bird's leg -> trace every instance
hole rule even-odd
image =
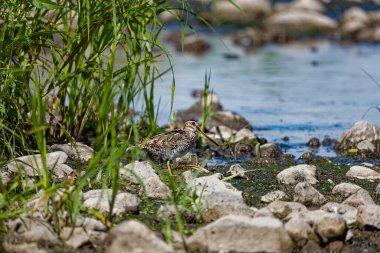
[[[170,160],[169,159],[166,163],[167,167],[168,170],[170,175],[173,176],[170,164]]]

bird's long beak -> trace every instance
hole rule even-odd
[[[214,144],[219,147],[220,145],[213,140],[209,137],[198,127],[197,128],[202,135],[204,136]]]

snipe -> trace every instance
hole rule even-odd
[[[200,128],[197,122],[193,121],[187,121],[185,124],[183,129],[178,129],[170,131],[166,133],[157,135],[153,137],[145,144],[143,148],[148,154],[151,157],[155,160],[160,160],[166,162],[167,167],[169,171],[170,175],[172,175],[172,171],[170,165],[170,161],[185,154],[190,151],[195,144],[199,132],[203,134],[205,137],[218,146],[220,146],[205,134]]]

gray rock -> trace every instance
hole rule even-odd
[[[356,224],[357,220],[357,210],[356,208],[345,204],[333,202],[329,202],[320,208],[320,209],[327,212],[331,213],[335,213],[341,215],[345,220],[348,226],[351,226]]]
[[[243,10],[245,10],[243,14],[240,10],[226,0],[221,0],[219,1],[212,2],[212,16],[215,22],[219,22],[224,21],[232,23],[236,23],[243,24],[251,23],[266,15],[270,14],[271,10],[271,2],[267,0],[235,0],[234,2]]]
[[[275,202],[273,201],[279,200],[283,200],[286,196],[285,192],[278,190],[274,191],[273,191],[266,194],[260,198],[261,202],[268,203]]]
[[[357,145],[357,149],[362,152],[375,152],[376,150],[376,149],[375,145],[371,143],[371,142],[367,140],[364,140],[360,142]]]
[[[319,182],[316,178],[316,167],[312,165],[302,164],[301,165],[297,165],[286,169],[280,172],[276,177],[278,182],[280,183],[289,185],[290,184],[296,184],[300,182],[307,182],[311,184],[315,184]]]
[[[343,201],[343,204],[346,204],[354,207],[358,207],[361,205],[374,205],[375,203],[370,195],[366,190],[362,189],[360,190],[359,190],[354,194],[350,196],[350,197]]]
[[[122,252],[139,253],[168,253],[174,252],[172,248],[159,238],[156,235],[156,234],[143,224],[141,222],[133,220],[129,220],[121,223],[110,230],[106,239],[105,244],[105,252],[108,253]]]
[[[231,165],[228,171],[226,172],[234,176],[235,174],[238,177],[247,179],[248,180],[249,178],[245,173],[248,171],[239,164],[233,164],[235,165]]]
[[[258,209],[255,214],[254,217],[254,218],[261,217],[268,217],[275,218],[275,217],[269,209],[270,208],[265,207]]]
[[[211,128],[208,134],[209,137],[215,141],[221,143],[222,143],[226,141],[232,142],[231,141],[233,137],[236,133],[237,131],[233,129],[223,125],[219,125],[221,126],[215,126]]]
[[[255,214],[256,209],[248,206],[245,203],[242,196],[242,192],[233,187],[230,183],[224,182],[220,179],[222,175],[218,173],[213,175],[197,178],[193,180],[188,183],[188,187],[193,191],[200,197],[201,204],[201,208],[202,216],[205,221],[210,221],[215,220],[222,216],[229,214],[242,214],[252,216]]]
[[[28,156],[18,157],[13,161],[9,162],[7,166],[8,170],[15,173],[19,172],[19,171],[25,175],[30,176],[38,176],[42,175],[42,162],[41,155],[30,155]],[[60,164],[65,163],[68,157],[67,154],[61,151],[55,152],[46,154],[46,166],[48,170],[53,170],[56,165]]]
[[[90,231],[86,231],[89,237],[89,241],[92,242],[90,243],[96,247],[104,247],[104,243],[108,234],[107,232],[91,230]]]
[[[369,168],[362,166],[352,166],[346,174],[347,177],[352,177],[360,179],[366,179],[373,180],[380,179],[380,173],[377,172]]]
[[[379,183],[376,188],[375,191],[376,195],[380,195],[380,183]]]
[[[133,163],[129,164],[124,167],[120,169],[120,174],[126,177],[131,183],[136,184],[141,186],[140,191],[140,195],[146,194],[147,197],[152,198],[166,198],[170,197],[171,192],[168,186],[163,183],[152,167],[149,162],[142,162],[136,161]]]
[[[265,143],[267,144],[260,145],[260,157],[265,158],[272,158],[277,159],[281,158],[283,154],[282,152],[276,144],[270,143]]]
[[[144,195],[144,192],[148,198],[157,199],[165,199],[170,198],[171,194],[171,192],[168,186],[161,181],[158,177],[151,177],[144,181],[144,188],[141,188],[139,195],[142,196]]]
[[[332,193],[337,196],[340,196],[346,198],[350,196],[355,193],[361,189],[364,189],[359,186],[351,183],[341,183],[333,187]]]
[[[7,187],[9,183],[11,180],[11,173],[7,171],[4,171],[0,173],[1,181],[1,182],[4,187]]]
[[[30,243],[12,244],[10,243],[5,241],[2,245],[3,249],[8,253],[47,253],[49,252],[45,249],[39,248],[38,244],[36,243]]]
[[[53,178],[60,180],[65,179],[67,179],[74,171],[71,167],[65,164],[57,164],[53,170]]]
[[[89,237],[83,228],[79,227],[74,228],[74,229],[70,227],[63,227],[60,233],[60,237],[62,238],[66,245],[67,245],[74,249],[78,249],[81,246],[90,241]]]
[[[82,162],[82,163],[86,163],[90,160],[91,160],[94,154],[94,150],[90,147],[82,143],[77,142],[73,144],[69,143],[65,144],[55,144],[50,147],[51,152],[52,151],[62,151],[66,153],[69,157],[70,159]]]
[[[83,194],[83,206],[87,208],[98,210],[101,214],[108,214],[110,211],[110,202],[112,195],[112,189],[99,189],[95,190],[91,190]],[[124,192],[119,192],[116,196],[115,201],[112,212],[113,212],[113,215],[121,215],[123,214],[137,211],[141,201],[139,198],[132,194]]]
[[[366,140],[374,144],[376,142],[380,140],[380,128],[375,125],[363,120],[355,123],[353,127],[342,134],[340,138],[336,147],[339,150],[347,150],[351,148],[356,148],[358,143],[362,142],[362,141]]]
[[[281,219],[283,219],[289,216],[295,216],[301,213],[303,213],[307,212],[307,208],[303,205],[301,203],[295,202],[287,202],[278,200],[271,203],[266,207],[277,217]]]
[[[363,9],[356,7],[351,7],[343,13],[343,14],[340,21],[341,23],[341,32],[344,34],[353,34],[358,32],[366,27],[369,21],[369,19],[368,15]]]
[[[333,213],[329,213],[325,211],[321,210],[315,210],[299,214],[298,218],[302,219],[308,223],[314,230],[314,231],[319,237],[323,243],[327,243],[335,240],[344,239],[347,231],[347,226],[345,220],[340,215]]]
[[[86,232],[93,231],[106,231],[107,229],[107,228],[103,223],[98,220],[91,218],[88,217],[84,218],[82,226],[85,230]]]
[[[308,146],[312,148],[316,148],[320,147],[321,143],[320,145],[320,140],[318,138],[314,137],[310,139],[309,140],[306,144]]]
[[[360,206],[358,207],[357,220],[359,227],[364,228],[374,228],[378,230],[380,230],[380,206],[378,205],[367,205],[365,206]]]
[[[216,220],[221,217],[231,214],[240,215],[244,215],[252,217],[254,216],[257,210],[256,208],[247,206],[243,199],[242,195],[240,191],[230,192],[232,191],[220,191],[218,192],[214,192],[202,195],[201,198],[201,207],[202,217],[205,222],[208,222]]]
[[[208,120],[206,126],[209,129],[220,126],[225,126],[231,129],[238,131],[243,128],[253,129],[249,123],[245,118],[238,114],[233,112],[225,111],[216,111]]]
[[[314,12],[318,12],[323,13],[325,10],[325,8],[322,3],[316,0],[297,0],[290,3],[290,9],[295,9]]]
[[[177,167],[191,165],[200,165],[201,163],[201,161],[199,157],[194,153],[189,152],[183,156],[176,158],[175,161]]]
[[[176,209],[174,205],[172,204],[168,204],[170,205],[161,205],[157,211],[156,215],[156,219],[159,221],[175,221],[176,217]],[[188,222],[192,222],[196,220],[196,216],[191,210],[187,209],[186,209],[182,206],[178,206],[178,211],[183,214],[184,219]]]
[[[9,228],[9,236],[13,239],[24,242],[31,242],[42,243],[48,245],[59,245],[60,243],[57,237],[53,232],[53,229],[50,224],[41,219],[17,218],[19,219],[8,221],[7,224]]]
[[[292,239],[296,242],[297,246],[304,246],[310,240],[312,240],[318,243],[319,243],[319,239],[317,235],[315,234],[314,230],[304,219],[296,218],[292,218],[285,224],[285,228],[288,233]]]
[[[257,140],[257,138],[255,134],[250,130],[247,128],[243,128],[238,131],[237,131],[231,140],[231,143],[235,144],[243,141],[253,141]]]
[[[221,218],[197,230],[187,241],[189,247],[191,251],[208,252],[280,252],[284,253],[288,252],[292,252],[293,242],[285,230],[282,222],[275,218],[262,217],[258,218],[252,218],[244,216],[230,215]]]
[[[304,203],[302,204],[309,205],[319,205],[323,204],[326,200],[326,198],[310,184],[306,182],[301,182],[296,185],[294,189],[294,201]]]

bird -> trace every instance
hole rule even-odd
[[[189,152],[195,144],[199,133],[203,134],[203,135],[213,143],[219,146],[216,142],[206,135],[200,128],[197,122],[193,121],[186,121],[184,125],[183,129],[177,129],[161,134],[156,135],[147,141],[143,146],[143,150],[153,159],[157,161],[161,161],[165,162],[170,175],[173,176],[172,171],[170,165],[170,161],[182,156]]]

